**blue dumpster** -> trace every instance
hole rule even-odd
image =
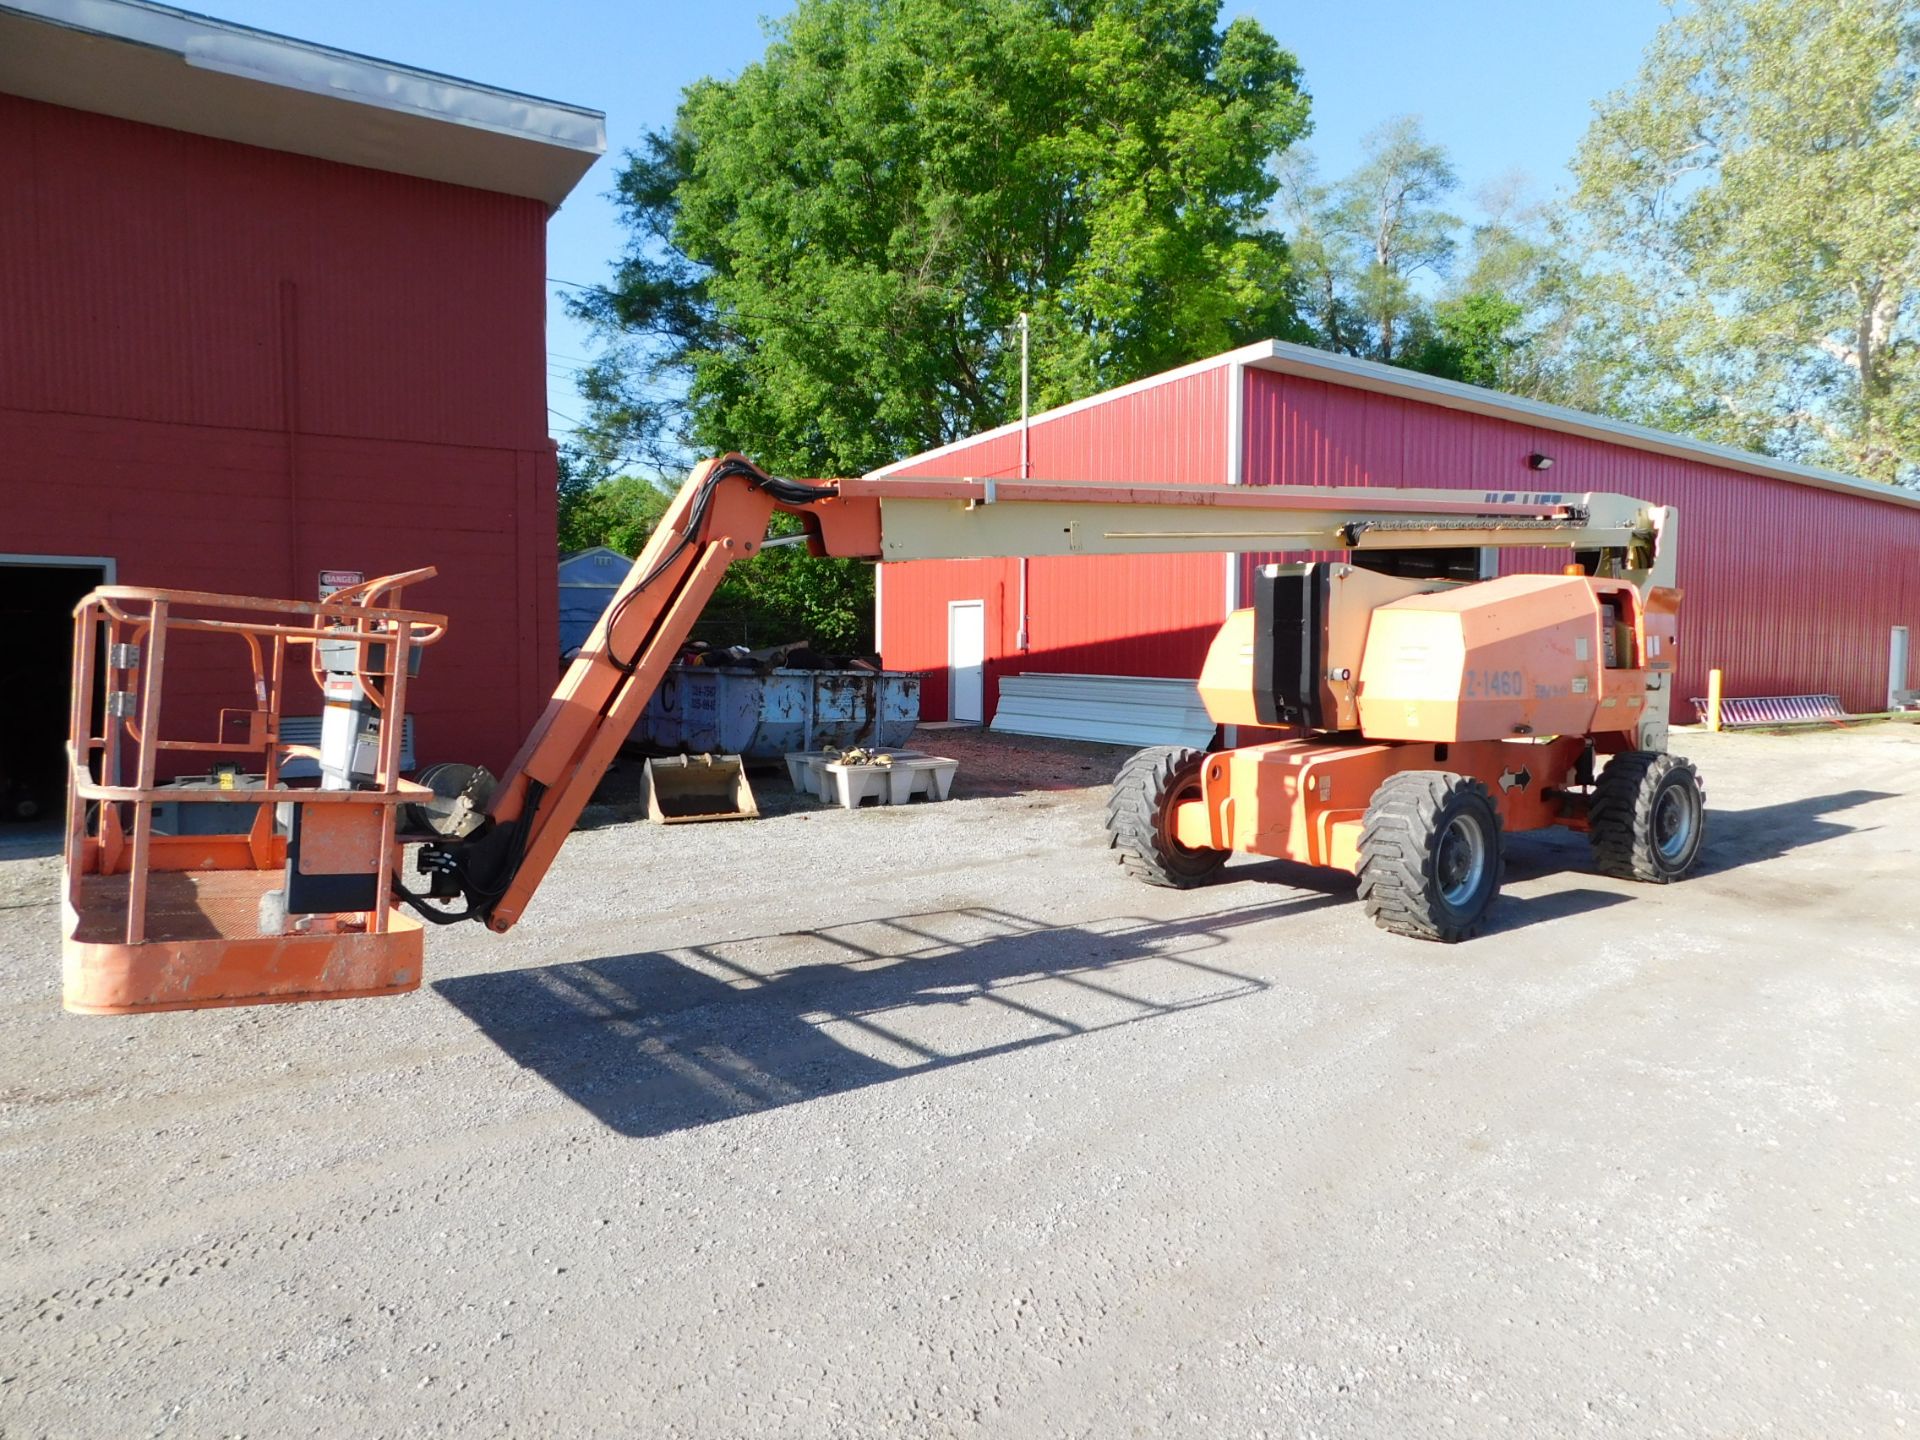
[[[655,750],[728,754],[772,760],[794,751],[905,744],[919,721],[920,675],[897,672],[677,665],[670,668],[636,728],[635,739]]]

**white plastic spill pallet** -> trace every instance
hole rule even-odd
[[[882,804],[900,805],[908,803],[914,796],[923,796],[930,800],[943,801],[949,797],[958,761],[939,757],[895,760],[891,765],[849,765],[833,762],[823,767],[833,786],[832,796],[822,796],[852,811],[871,799]]]
[[[903,805],[918,797],[940,802],[949,798],[959,761],[918,751],[884,750],[890,764],[847,765],[839,761],[835,752],[795,752],[786,756],[790,780],[796,792],[851,810],[869,802],[886,805]]]
[[[794,751],[785,756],[791,785],[795,793],[810,795],[817,799],[828,800],[833,798],[833,783],[825,773],[825,765],[838,761],[841,751]],[[869,753],[886,755],[892,760],[928,758],[925,751],[879,747]]]

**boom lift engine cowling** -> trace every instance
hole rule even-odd
[[[810,484],[772,478],[736,455],[697,466],[504,775],[444,764],[409,782],[397,770],[408,677],[445,619],[400,608],[400,590],[433,572],[381,578],[319,602],[270,601],[125,587],[99,589],[76,608],[75,697],[106,691],[102,713],[75,699],[67,837],[65,1001],[72,1010],[120,1012],[404,992],[420,983],[421,919],[512,927],[729,563],[756,553],[776,508],[801,517],[814,552],[874,560],[1168,552],[1345,552],[1344,561],[1262,568],[1251,605],[1223,623],[1200,682],[1210,715],[1223,726],[1266,727],[1278,737],[1208,753],[1162,748],[1140,752],[1121,769],[1107,810],[1110,841],[1129,872],[1158,885],[1201,884],[1236,850],[1355,871],[1369,915],[1395,933],[1455,941],[1477,928],[1498,891],[1504,833],[1556,824],[1589,830],[1603,871],[1654,882],[1684,875],[1697,855],[1705,818],[1694,767],[1664,753],[1679,593],[1673,586],[1674,511],[1614,495],[1147,485],[886,477]],[[256,679],[253,709],[225,712],[216,741],[160,740],[166,637],[194,631],[243,641]],[[261,772],[214,794],[257,809],[245,837],[171,837],[152,833],[160,750],[252,756]],[[350,707],[312,755],[329,779],[320,790],[284,784],[279,728],[285,659],[306,646],[323,686]],[[1594,569],[1462,583],[1460,553],[1493,547],[1574,551]],[[400,877],[407,844],[417,840],[423,894]]]

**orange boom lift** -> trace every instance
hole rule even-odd
[[[77,606],[65,900],[65,1002],[71,1010],[110,1013],[400,993],[420,984],[423,921],[513,926],[729,564],[757,552],[776,509],[801,517],[814,553],[874,560],[1186,552],[1332,553],[1340,560],[1261,567],[1252,606],[1231,615],[1213,643],[1200,684],[1210,715],[1224,727],[1256,727],[1278,738],[1207,753],[1164,747],[1139,752],[1117,776],[1106,816],[1111,843],[1130,874],[1161,886],[1205,883],[1236,850],[1357,872],[1367,913],[1391,932],[1450,942],[1472,934],[1499,891],[1504,833],[1558,824],[1590,832],[1602,871],[1660,883],[1687,873],[1698,853],[1705,817],[1693,765],[1664,752],[1679,593],[1674,587],[1675,512],[1616,495],[1149,485],[911,478],[790,482],[731,454],[696,467],[505,774],[439,764],[412,783],[399,775],[407,682],[447,621],[400,604],[431,569],[376,579],[314,603],[105,586]],[[232,640],[252,670],[253,706],[224,712],[213,740],[161,739],[167,643],[186,631]],[[182,795],[155,782],[164,750],[250,760],[189,798],[255,806],[246,835],[156,835],[154,807]],[[326,704],[319,746],[288,745],[279,733],[289,657],[320,685]],[[1482,552],[1500,547],[1565,551],[1565,574],[1476,579]],[[288,785],[281,768],[296,757],[318,765],[318,785]],[[414,843],[417,890],[402,874]]]

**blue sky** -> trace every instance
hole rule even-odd
[[[1515,169],[1527,173],[1542,198],[1566,183],[1565,165],[1590,118],[1593,100],[1629,81],[1664,12],[1657,0],[1378,0],[1368,5],[1262,0],[1223,8],[1223,15],[1251,14],[1300,58],[1312,96],[1315,131],[1309,143],[1325,176],[1338,176],[1357,162],[1364,133],[1395,114],[1419,114],[1430,136],[1450,148],[1462,179],[1463,196]],[[607,193],[621,152],[670,120],[682,88],[704,75],[734,75],[765,48],[760,16],[785,13],[783,0],[638,0],[549,0],[537,5],[502,0],[255,0],[175,0],[188,8],[297,37],[603,110],[610,150],[549,224],[549,274],[565,280],[600,283],[624,240]],[[549,305],[549,400],[556,435],[582,412],[570,375],[592,351],[590,337],[566,317],[554,285]]]

